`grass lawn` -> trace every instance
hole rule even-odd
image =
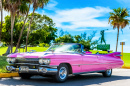
[[[124,53],[123,58],[123,60],[125,64],[124,63],[125,66],[130,68],[130,53]]]
[[[108,52],[106,51],[102,51],[94,50],[90,50],[89,51],[93,53],[91,54],[96,54],[98,52],[102,54],[107,54]],[[113,52],[111,51],[110,51],[111,54]]]
[[[38,52],[42,52],[47,50],[49,48],[47,47],[29,47],[28,46],[27,51],[34,50],[36,50]],[[8,47],[0,47],[0,55],[4,54],[6,52],[7,48]],[[23,52],[23,50],[24,49],[20,48],[20,52]],[[15,51],[16,46],[15,48],[14,46],[13,51]],[[24,51],[25,53],[25,48]],[[19,49],[18,48],[18,50],[19,50]]]

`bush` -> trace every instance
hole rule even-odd
[[[49,47],[50,45],[46,43],[40,43],[39,46],[42,47]]]
[[[10,72],[6,70],[6,65],[8,65],[8,62],[6,62],[6,58],[8,57],[0,56],[0,73],[5,73]]]

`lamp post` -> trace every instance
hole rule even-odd
[[[123,60],[123,45],[125,45],[125,42],[120,42],[120,45],[122,45],[122,53],[121,51],[122,55],[121,59]]]

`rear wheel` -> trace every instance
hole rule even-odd
[[[69,73],[68,68],[69,67],[65,64],[62,64],[58,67],[58,71],[56,75],[55,76],[56,81],[58,82],[62,82],[66,81],[66,80],[68,76],[68,71]]]
[[[104,77],[110,77],[112,74],[112,69],[110,69],[106,70],[106,71],[102,73]]]
[[[19,76],[23,79],[31,79],[29,78],[33,75],[30,74],[24,73],[19,73]]]

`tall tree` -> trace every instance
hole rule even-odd
[[[52,19],[45,15],[37,14],[39,13],[34,13],[34,15],[31,25],[30,29],[31,27],[31,29],[28,40],[28,44],[33,45],[33,44],[37,45],[37,44],[41,43],[45,42],[43,43],[48,43],[49,44],[51,40],[54,40],[56,36],[56,31],[58,30],[54,27],[55,25],[55,24]],[[28,14],[28,18],[27,21],[29,22],[31,18],[32,14],[32,12],[29,16]]]
[[[1,17],[1,21],[0,34],[0,44],[1,42],[1,35],[2,29],[2,25],[3,19],[2,21],[3,17],[3,11],[2,4],[2,0],[0,0],[0,5]]]
[[[23,10],[23,8],[21,6],[23,5],[22,2],[26,2],[31,0],[4,0],[3,3],[4,6],[3,6],[6,11],[10,12],[11,16],[11,54],[13,51],[13,32],[15,17],[17,15],[19,15],[25,12],[21,10]]]
[[[26,45],[26,53],[27,51],[27,46],[29,34],[30,29],[31,25],[34,15],[35,10],[38,8],[43,8],[45,4],[46,5],[49,1],[50,0],[32,0],[33,6],[33,13],[31,17],[31,19],[29,23],[29,27],[27,32]]]
[[[11,31],[10,27],[11,29],[11,16],[7,15],[4,19],[4,22],[2,26],[3,26],[2,31],[2,42],[5,42],[8,47],[8,48],[5,54],[9,54],[11,49],[10,44],[11,44],[10,40],[11,38],[10,34],[12,33],[10,33]],[[21,30],[22,26],[23,28],[23,23],[24,23],[22,19],[23,19],[23,16],[18,16],[20,17],[16,17],[15,19],[13,33],[14,33],[13,36],[14,40],[13,41],[13,45],[16,46],[19,36],[19,34]],[[21,39],[20,44],[25,44],[26,37],[27,33],[26,35],[27,31],[25,29],[23,32],[23,35]],[[26,26],[24,27],[27,27],[27,23]]]
[[[123,29],[124,28],[129,24],[129,20],[125,18],[129,16],[129,13],[127,9],[125,8],[120,8],[120,7],[116,9],[113,9],[113,12],[110,12],[109,22],[107,23],[110,23],[113,27],[113,29],[117,28],[117,38],[116,47],[116,51],[117,53],[118,43],[119,33],[119,29]]]
[[[22,7],[20,7],[25,9],[23,9],[26,15],[25,20],[24,18],[24,23],[22,28],[20,34],[17,45],[16,46],[15,52],[16,52],[19,46],[20,41],[22,36],[25,25],[28,15],[28,14],[30,7],[30,3],[29,6],[27,4],[29,3],[23,2]]]

